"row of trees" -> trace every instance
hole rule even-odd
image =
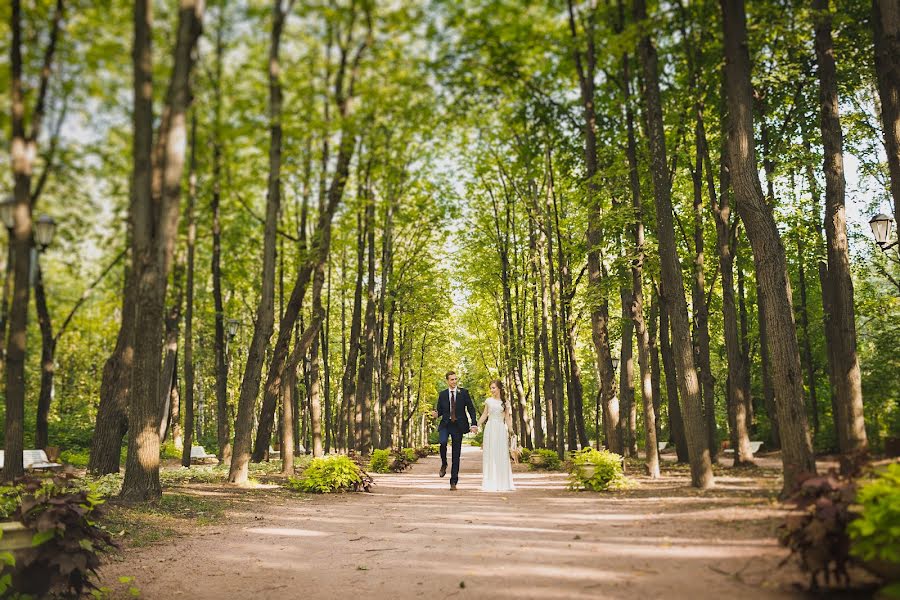
[[[192,444],[214,446],[235,484],[246,481],[249,461],[265,460],[272,445],[319,454],[423,443],[430,429],[425,415],[446,367],[462,367],[466,383],[476,390],[498,375],[509,383],[516,432],[524,444],[564,451],[594,443],[636,457],[641,446],[651,476],[659,475],[658,441],[672,441],[698,487],[709,487],[721,437],[727,439],[738,465],[752,462],[751,437],[782,449],[786,489],[814,466],[814,446],[857,456],[896,425],[896,301],[881,297],[897,268],[881,256],[854,260],[845,214],[844,147],[854,150],[864,181],[887,182],[897,158],[896,78],[886,57],[897,38],[889,0],[868,7],[761,3],[748,16],[741,1],[647,6],[645,2],[547,4],[411,2],[389,7],[357,0],[312,7],[290,1],[162,5],[136,1],[131,14],[59,2],[24,16],[17,1],[11,10],[11,132],[16,204],[7,342],[6,457],[19,457],[27,435],[29,371],[65,374],[54,396],[52,377],[37,402],[35,444],[77,445],[67,430],[87,430],[92,473],[118,472],[127,434],[125,498],[157,498],[160,445],[171,434],[189,465]],[[42,332],[52,313],[69,314],[38,369],[25,368],[32,210],[46,183],[54,210],[102,206],[103,219],[81,221],[60,245],[90,261],[50,263],[49,310],[35,294]],[[131,70],[107,62],[125,38],[133,40]],[[41,59],[20,52],[34,40],[45,41]],[[36,93],[25,92],[26,69],[38,74]],[[41,128],[47,105],[54,106],[54,128]],[[6,479],[22,471],[14,458],[3,468]],[[74,299],[71,290],[87,288],[96,297]],[[291,473],[293,452],[284,451],[284,471]],[[133,94],[126,98],[118,88],[130,80]]]

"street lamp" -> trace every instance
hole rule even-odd
[[[879,213],[872,218],[869,223],[874,235],[875,240],[882,251],[886,251],[897,245],[898,241],[889,242],[891,235],[893,224],[893,218],[883,213]]]
[[[611,361],[613,370],[615,373],[617,370],[619,365],[620,359],[616,357],[612,357]]]
[[[229,341],[233,341],[237,334],[238,330],[240,326],[240,321],[237,319],[228,319],[226,326],[226,331]]]
[[[51,244],[55,234],[56,227],[56,223],[54,219],[46,214],[41,214],[37,220],[34,227],[34,238],[39,250],[44,250]]]

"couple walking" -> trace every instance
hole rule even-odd
[[[451,490],[457,489],[462,441],[463,435],[468,432],[477,433],[480,427],[484,427],[482,467],[482,491],[513,491],[515,487],[513,481],[509,450],[509,434],[512,422],[510,405],[505,397],[503,385],[499,379],[490,383],[491,397],[486,399],[482,415],[477,420],[475,406],[467,390],[458,386],[458,376],[451,371],[446,374],[448,389],[439,393],[436,409],[431,416],[440,418],[438,429],[439,433],[441,462],[440,477],[445,477],[447,469],[447,443],[449,438],[452,442],[452,459],[450,485]]]

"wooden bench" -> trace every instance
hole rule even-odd
[[[191,462],[202,462],[209,459],[216,459],[217,461],[217,456],[212,454],[208,454],[203,446],[192,446],[190,456]]]
[[[62,464],[50,461],[43,449],[31,449],[23,451],[23,467],[28,470],[51,469],[62,468]],[[5,451],[0,450],[0,469],[5,465]]]
[[[755,455],[759,452],[764,442],[760,441],[750,441],[751,452]],[[734,454],[734,448],[727,448],[724,450],[724,454]]]

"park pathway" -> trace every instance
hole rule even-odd
[[[291,599],[538,598],[574,600],[592,598],[712,598],[745,599],[801,597],[788,591],[782,574],[778,582],[770,580],[784,554],[772,536],[778,509],[759,498],[750,480],[720,478],[716,494],[701,494],[686,487],[686,478],[643,481],[638,489],[614,496],[566,491],[564,473],[533,473],[516,466],[517,492],[506,494],[480,493],[481,451],[464,446],[459,490],[450,492],[448,479],[436,476],[441,461],[435,456],[424,458],[403,474],[377,475],[373,494],[288,497],[280,503],[253,505],[253,511],[231,511],[228,524],[197,529],[194,535],[126,553],[124,560],[103,569],[104,581],[123,575],[133,576],[145,599]]]

